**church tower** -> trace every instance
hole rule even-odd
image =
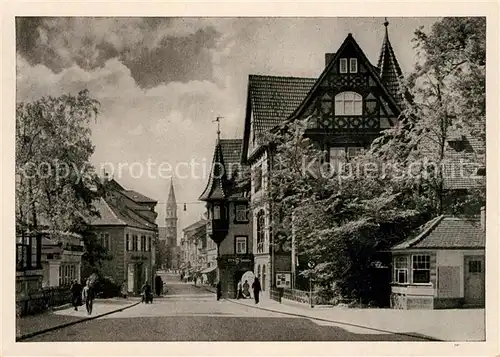
[[[171,180],[171,184],[166,206],[166,212],[165,225],[167,230],[166,237],[166,243],[169,248],[174,248],[177,244],[177,205],[176,201],[174,188],[172,178]]]

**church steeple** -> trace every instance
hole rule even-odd
[[[175,246],[177,243],[177,205],[173,183],[173,179],[171,179],[169,192],[166,207],[165,225],[167,228],[167,246]]]
[[[385,34],[378,62],[379,75],[382,82],[400,106],[403,102],[403,98],[401,92],[401,80],[403,75],[400,67],[389,39],[388,30],[389,23],[386,17],[384,24],[385,28]]]

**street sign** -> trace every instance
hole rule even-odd
[[[316,266],[316,262],[312,260],[310,260],[307,264],[308,268],[310,269],[314,269]]]

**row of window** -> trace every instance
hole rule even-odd
[[[126,245],[127,251],[151,251],[152,245],[152,237],[143,235],[139,237],[138,235],[132,235],[132,238],[127,232],[126,237]]]
[[[339,72],[344,74],[347,73],[357,73],[358,71],[358,65],[357,58],[341,58],[339,61]]]
[[[59,267],[59,286],[67,286],[71,285],[73,281],[77,279],[77,266],[74,264],[61,264]]]
[[[406,284],[410,283],[417,284],[423,284],[430,283],[430,255],[411,255],[411,267],[410,278],[408,272],[408,256],[399,256],[394,259],[394,282],[402,284]],[[411,278],[411,281],[408,279]]]
[[[235,221],[238,223],[248,223],[248,206],[245,204],[236,204],[235,207]],[[227,219],[225,207],[218,204],[214,204],[211,210],[208,211],[208,218],[216,220],[223,219]]]

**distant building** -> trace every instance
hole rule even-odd
[[[155,270],[155,250],[154,241],[159,229],[155,223],[157,215],[155,211],[156,201],[135,191],[125,189],[113,179],[106,179],[104,183],[105,189],[105,195],[95,202],[95,206],[100,214],[100,218],[91,219],[91,223],[102,244],[113,256],[113,260],[103,262],[102,270],[103,274],[111,278],[117,284],[127,283],[128,292],[138,294],[142,285],[147,281],[153,285]]]
[[[254,273],[254,261],[252,231],[252,222],[249,216],[248,195],[250,183],[244,176],[245,167],[240,164],[242,145],[242,139],[220,139],[219,132],[214,150],[212,170],[206,187],[199,199],[207,203],[207,237],[212,241],[207,258],[213,261],[215,252],[219,277],[222,287],[222,296],[235,298],[237,284],[247,272]],[[210,272],[211,266],[204,269]]]
[[[181,240],[181,251],[182,261],[181,268],[187,276],[191,276],[198,275],[204,267],[206,255],[205,253],[206,247],[206,220],[202,219],[183,229],[183,236]]]
[[[165,246],[168,252],[166,262],[164,262],[163,267],[167,269],[179,269],[179,256],[180,248],[177,242],[177,224],[178,220],[177,213],[177,205],[173,183],[172,179],[171,181],[170,188],[166,206],[165,226],[159,228],[159,239]]]
[[[391,249],[393,257],[393,281],[391,290],[391,307],[403,309],[422,309],[468,307],[484,307],[485,299],[485,213],[483,209],[480,219],[440,216],[431,220],[421,228],[421,233],[415,237],[398,244]]]

